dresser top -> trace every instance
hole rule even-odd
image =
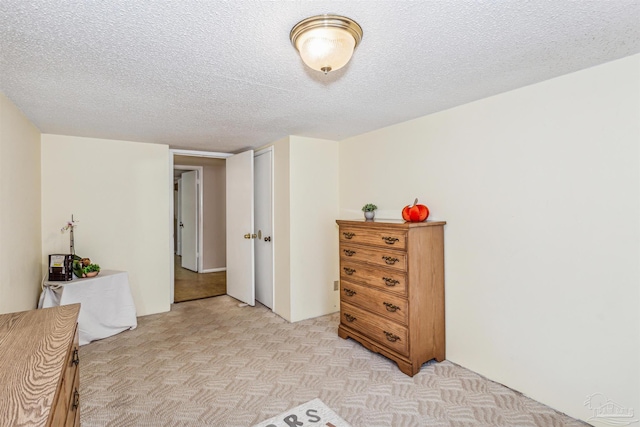
[[[16,424],[36,426],[43,425],[47,422],[66,360],[68,351],[72,344],[80,308],[80,303],[64,306],[0,315],[0,424]]]
[[[391,219],[376,219],[372,220],[356,219],[350,220],[336,220],[336,223],[341,226],[352,226],[376,228],[381,227],[403,229],[424,227],[437,226],[442,226],[446,224],[446,221],[434,221],[412,222],[407,222],[403,220]]]

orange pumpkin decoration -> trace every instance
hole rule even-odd
[[[405,206],[402,211],[402,216],[405,221],[412,222],[420,222],[425,221],[428,217],[430,212],[427,206],[418,203],[418,199],[416,198],[412,206]]]

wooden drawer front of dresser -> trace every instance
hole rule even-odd
[[[79,409],[78,405],[79,375],[78,371],[79,359],[78,351],[79,347],[78,332],[76,327],[73,344],[67,356],[64,373],[62,377],[60,391],[54,409],[52,426],[75,426],[76,413]]]
[[[407,265],[407,259],[405,251],[395,251],[384,248],[380,249],[376,249],[369,247],[365,247],[354,245],[342,244],[340,253],[343,258],[350,261],[363,262],[377,265],[383,267],[387,267],[406,271]]]
[[[343,259],[341,263],[341,280],[345,280],[349,281],[358,282],[381,289],[403,295],[407,295],[407,279],[406,274],[402,271],[389,268],[366,266],[362,264]]]
[[[356,227],[341,227],[339,236],[340,240],[340,243],[349,243],[369,245],[388,248],[399,249],[401,250],[406,249],[406,232],[399,230],[366,230]]]
[[[341,305],[341,322],[346,326],[365,335],[383,346],[391,349],[403,355],[408,355],[408,333],[407,328],[394,322],[343,302]]]
[[[64,395],[68,396],[72,396],[74,389],[74,379],[77,374],[79,363],[79,358],[78,351],[79,347],[78,342],[78,332],[76,328],[74,343],[66,363],[66,368],[65,373],[63,379],[63,385]]]
[[[406,298],[386,292],[382,292],[371,288],[346,281],[341,281],[341,303],[343,302],[360,307],[387,318],[395,321],[403,325],[407,325],[408,317],[408,304]]]
[[[69,410],[68,411],[65,426],[68,427],[75,427],[80,425],[80,421],[79,392],[80,385],[79,380],[80,377],[77,371],[75,377],[73,384],[74,384],[70,402]]]
[[[67,372],[65,377],[72,378],[71,387],[69,390],[69,406],[65,426],[79,426],[79,414],[80,410],[79,405],[79,398],[80,378],[79,365],[80,361],[79,356],[79,339],[77,327],[75,332],[73,348],[71,354],[70,360],[67,365]]]

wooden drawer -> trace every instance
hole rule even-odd
[[[340,228],[339,238],[341,244],[348,243],[371,245],[381,247],[405,250],[406,248],[406,232],[403,230],[380,230],[376,229],[368,230],[356,227],[350,227],[346,226]]]
[[[65,426],[70,427],[79,426],[79,414],[80,410],[79,405],[79,398],[80,378],[79,365],[80,361],[78,352],[79,350],[79,338],[77,328],[76,330],[73,348],[71,353],[70,362],[67,366],[68,374],[74,380],[71,382],[72,386],[69,390],[69,406]]]
[[[343,302],[363,308],[376,314],[386,317],[403,325],[407,325],[408,315],[408,304],[405,298],[396,295],[346,281],[341,281],[341,303]]]
[[[398,270],[389,268],[375,267],[345,260],[343,259],[341,263],[340,275],[342,280],[357,282],[402,295],[407,295],[407,278],[405,272]]]
[[[61,426],[74,425],[75,413],[73,406],[75,397],[73,393],[79,389],[79,378],[78,367],[79,361],[78,354],[79,344],[77,326],[76,327],[73,342],[66,359],[65,366],[57,399],[54,409],[52,426]]]
[[[355,245],[343,244],[340,247],[340,256],[348,260],[354,261],[365,262],[385,267],[398,269],[406,271],[407,267],[407,259],[406,252],[402,251],[392,250],[386,248],[382,249],[376,249],[369,247],[364,247]]]
[[[395,351],[403,355],[407,355],[409,349],[407,328],[394,322],[370,313],[347,303],[341,303],[341,323],[347,327],[355,330],[363,334],[382,345]]]
[[[69,407],[66,419],[65,427],[74,427],[80,425],[80,400],[79,390],[80,386],[79,379],[79,372],[76,373],[73,383],[73,390],[71,394],[69,403]]]
[[[65,396],[70,396],[73,391],[74,382],[74,378],[78,369],[79,361],[78,351],[79,347],[78,332],[76,327],[73,345],[68,358],[66,362],[65,372],[63,378],[63,385],[62,389]]]

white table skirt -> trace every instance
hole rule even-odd
[[[131,292],[127,272],[111,270],[102,270],[97,277],[79,279],[74,277],[73,281],[48,281],[44,284],[38,308],[42,308],[79,303],[81,307],[78,320],[79,338],[79,344],[84,345],[92,341],[108,337],[129,329],[135,329],[137,325],[136,311]]]

